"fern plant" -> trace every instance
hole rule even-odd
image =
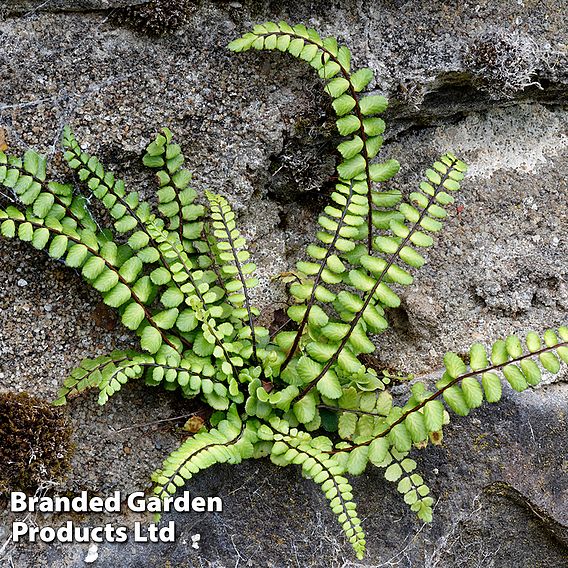
[[[451,412],[463,417],[485,401],[495,403],[501,398],[503,381],[518,392],[539,384],[542,368],[557,374],[562,361],[568,362],[568,327],[527,334],[523,342],[515,335],[496,342],[487,350],[482,344],[472,344],[467,361],[450,352],[444,358],[445,371],[432,387],[416,381],[405,404],[396,404],[389,392],[391,376],[364,364],[362,356],[376,351],[370,337],[388,328],[387,310],[399,306],[398,288],[412,284],[414,271],[426,262],[420,251],[433,245],[433,235],[440,231],[467,168],[463,162],[448,152],[426,170],[423,182],[407,197],[381,184],[396,175],[400,165],[394,160],[376,161],[385,127],[381,114],[388,105],[384,96],[362,94],[374,78],[368,67],[352,73],[350,49],[301,25],[265,23],[228,45],[235,53],[252,49],[281,51],[308,62],[322,78],[337,116],[337,129],[344,139],[339,145],[338,179],[329,204],[318,219],[319,229],[297,268],[289,290],[293,299],[286,328],[270,337],[269,330],[255,323],[259,310],[253,305],[250,290],[257,285],[255,269],[227,198],[209,191],[200,197],[191,186],[182,151],[166,127],[148,146],[142,162],[154,171],[158,187],[155,208],[81,147],[68,127],[63,136],[64,157],[76,177],[73,183],[48,182],[45,159],[31,149],[20,157],[0,153],[0,184],[11,192],[10,203],[0,210],[0,230],[3,237],[20,239],[77,269],[108,305],[117,309],[123,324],[140,337],[140,352],[120,351],[82,362],[63,383],[55,404],[60,404],[88,389],[98,389],[100,405],[130,380],[143,378],[146,384],[179,391],[187,398],[198,397],[214,410],[209,426],[184,441],[152,476],[155,494],[162,498],[173,494],[197,473],[213,465],[267,456],[278,466],[296,465],[321,488],[358,558],[364,555],[365,539],[348,476],[361,474],[369,464],[382,469],[420,520],[431,521],[433,498],[411,455],[412,450],[440,443]],[[87,197],[99,200],[112,224],[103,228],[90,214]]]

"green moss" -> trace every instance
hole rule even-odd
[[[72,430],[65,420],[62,410],[53,406],[48,402],[25,393],[0,392],[0,476],[0,493],[6,493],[17,490],[33,490],[47,481],[56,481],[62,479],[70,469],[70,459],[73,448],[70,439]]]

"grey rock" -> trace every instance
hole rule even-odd
[[[4,13],[8,15],[17,14],[28,14],[40,11],[74,11],[78,12],[92,10],[107,10],[113,8],[119,8],[144,4],[148,0],[0,0],[0,14]]]
[[[145,34],[145,26],[133,30],[98,10],[137,2],[2,2],[0,13],[12,15],[0,22],[0,124],[13,151],[30,146],[47,153],[58,176],[62,174],[57,146],[63,125],[69,122],[84,145],[148,197],[155,190],[151,178],[139,164],[146,141],[164,124],[182,141],[198,189],[210,188],[227,195],[236,208],[260,270],[258,301],[265,309],[265,324],[285,305],[286,293],[269,277],[290,268],[314,233],[316,215],[325,201],[335,164],[333,117],[318,81],[305,65],[272,53],[228,54],[225,43],[257,21],[284,19],[314,25],[324,34],[339,35],[352,49],[356,65],[370,65],[377,73],[376,90],[391,97],[388,135],[383,154],[404,164],[395,185],[410,193],[427,164],[445,149],[459,153],[472,167],[451,219],[412,287],[403,292],[403,306],[389,314],[393,328],[377,338],[379,363],[395,370],[429,375],[437,369],[446,350],[462,351],[474,341],[488,342],[505,335],[567,323],[568,136],[566,43],[567,15],[562,0],[537,3],[466,1],[459,4],[408,2],[202,3],[187,5],[183,26],[158,40]],[[566,469],[566,413],[568,397],[565,372],[557,381],[531,393],[509,395],[500,406],[483,408],[449,426],[444,446],[415,453],[421,470],[439,500],[433,525],[422,528],[379,472],[370,471],[354,481],[370,544],[367,566],[567,567],[568,485]],[[172,546],[100,545],[98,566],[255,566],[353,566],[352,556],[322,496],[293,469],[280,470],[263,460],[232,468],[220,466],[197,477],[190,487],[197,495],[222,494],[226,508],[221,515],[175,515],[179,536]],[[24,245],[0,240],[0,387],[54,397],[58,382],[83,358],[137,345],[76,274]],[[61,491],[129,492],[148,488],[150,472],[179,441],[181,420],[157,425],[156,420],[188,414],[192,408],[176,396],[132,384],[101,409],[92,395],[72,402],[68,412],[77,432],[76,469]],[[6,547],[15,566],[83,566],[86,544]],[[477,47],[489,38],[503,38],[518,58],[497,52],[492,60],[481,60]],[[110,520],[91,515],[75,521],[91,525]],[[125,514],[111,521],[132,525],[135,516]],[[191,548],[191,535],[201,533],[200,551]],[[9,527],[12,516],[0,512],[0,524]],[[63,522],[62,518],[37,519],[38,523]],[[527,77],[540,84],[523,88]]]
[[[234,566],[238,559],[240,565],[258,567],[312,566],[316,568],[394,565],[398,567],[433,566],[475,568],[483,558],[485,565],[496,568],[512,566],[565,568],[568,564],[568,518],[565,504],[568,497],[568,474],[565,469],[568,390],[558,383],[521,397],[509,393],[497,409],[480,409],[467,418],[454,421],[447,431],[445,445],[417,452],[419,467],[438,499],[433,524],[425,526],[415,520],[401,500],[394,485],[386,483],[378,471],[370,471],[354,481],[355,494],[360,496],[359,512],[367,525],[369,556],[362,564],[353,561],[322,495],[293,468],[279,469],[264,460],[245,463],[237,467],[221,466],[196,478],[190,486],[193,496],[222,496],[224,505],[223,513],[167,513],[162,520],[175,522],[177,541],[170,544],[100,544],[97,566],[113,568],[119,559],[124,568],[152,568],[170,565],[175,566]],[[40,549],[30,546],[13,550],[12,557],[16,566],[81,566],[87,548],[85,544],[55,544]],[[132,515],[88,515],[90,526],[111,522],[117,525],[132,524]],[[190,548],[191,535],[201,534],[199,551]],[[41,519],[44,524],[64,523],[68,516]],[[108,469],[110,480],[119,466]]]

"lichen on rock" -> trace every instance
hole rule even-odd
[[[546,57],[546,48],[538,43],[530,36],[519,31],[508,32],[501,29],[487,31],[477,37],[469,44],[465,58],[465,66],[472,74],[474,78],[473,84],[489,93],[492,98],[506,97],[511,98],[517,93],[529,87],[542,88],[538,80],[538,66]]]
[[[151,0],[142,4],[120,8],[111,13],[111,19],[117,24],[121,25],[125,24],[137,31],[152,36],[160,36],[174,32],[187,23],[192,3],[188,0]]]

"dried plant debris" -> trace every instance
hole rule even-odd
[[[474,85],[486,91],[494,98],[511,97],[529,87],[541,88],[538,78],[538,71],[546,57],[547,48],[540,46],[529,36],[519,31],[496,30],[487,32],[473,40],[468,47],[464,62],[467,69],[472,73]]]
[[[0,494],[16,490],[34,490],[41,485],[62,479],[70,469],[70,460],[72,452],[71,436],[72,430],[68,424],[61,409],[53,406],[47,401],[24,393],[5,392],[0,394],[0,478]]]
[[[152,36],[162,36],[176,31],[187,23],[188,15],[190,11],[190,2],[187,0],[153,0],[142,4],[123,8],[115,11],[110,15],[115,24],[122,25],[126,25],[142,33]]]

